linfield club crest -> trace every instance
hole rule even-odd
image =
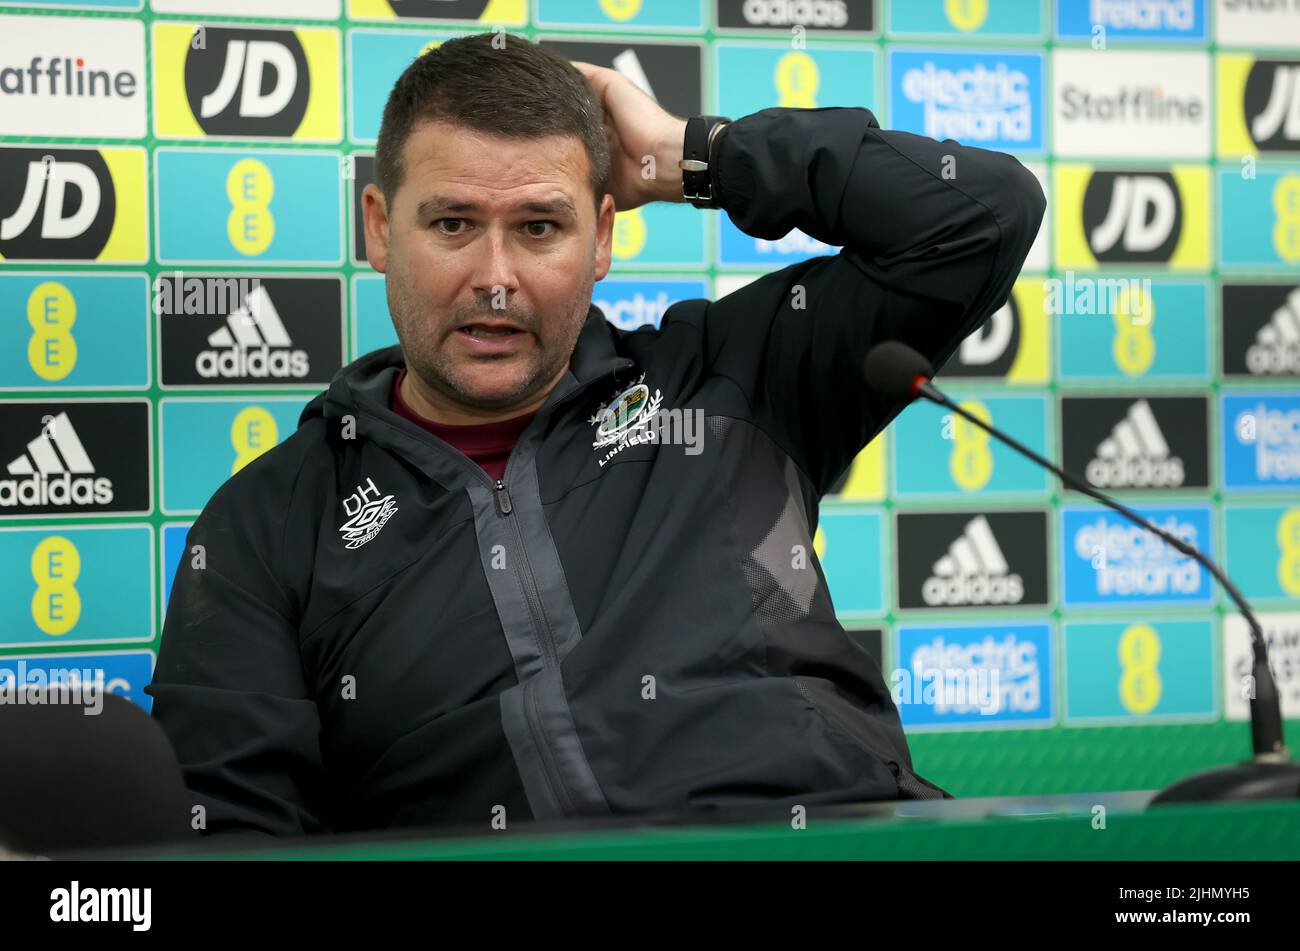
[[[645,374],[643,373],[634,383],[618,393],[594,415],[588,421],[597,427],[593,448],[612,447],[598,463],[602,466],[616,454],[629,446],[656,441],[658,434],[654,426],[663,398],[660,390],[656,389],[653,394],[644,382]]]

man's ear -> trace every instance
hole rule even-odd
[[[377,185],[370,183],[363,189],[362,202],[366,243],[366,257],[376,272],[385,273],[389,242],[389,218],[384,195]]]
[[[595,281],[603,280],[611,268],[612,236],[615,219],[615,203],[612,195],[606,193],[602,199],[597,222],[596,239]]]

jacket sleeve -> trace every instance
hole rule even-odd
[[[277,577],[277,567],[303,561],[304,552],[284,552],[288,497],[275,484],[284,478],[273,463],[273,449],[230,480],[214,495],[191,529],[170,597],[155,673],[147,692],[154,698],[153,715],[171,741],[195,804],[205,807],[206,833],[257,832],[280,835],[324,830],[320,798],[323,792],[319,713],[305,681],[299,650],[296,599]]]
[[[938,370],[960,344],[1004,303],[1039,228],[1046,203],[1036,177],[1009,155],[881,128],[867,108],[768,108],[724,126],[715,142],[711,172],[718,202],[739,229],[756,238],[778,239],[794,228],[842,250],[776,271],[709,305],[703,317],[704,357],[712,372],[732,379],[747,395],[754,420],[785,448],[824,494],[861,449],[906,405],[873,394],[863,377],[864,357],[875,343],[895,338],[923,353]]]

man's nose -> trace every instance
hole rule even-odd
[[[493,227],[488,229],[478,246],[473,275],[473,289],[477,295],[484,297],[491,306],[506,307],[509,297],[517,288],[516,264],[512,244],[502,228]]]

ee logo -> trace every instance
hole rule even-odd
[[[1157,668],[1161,653],[1161,642],[1159,636],[1151,626],[1144,624],[1135,624],[1128,627],[1119,639],[1118,655],[1122,671],[1119,687],[1120,699],[1126,709],[1137,715],[1147,714],[1154,709],[1162,694],[1162,680]]]
[[[1300,175],[1289,174],[1281,178],[1273,192],[1272,201],[1276,217],[1273,232],[1274,244],[1279,256],[1287,263],[1300,263]]]
[[[966,491],[976,491],[984,487],[991,478],[993,469],[993,457],[989,447],[989,434],[957,413],[945,417],[944,423],[950,425],[953,448],[949,461],[950,473],[955,484]],[[992,417],[986,403],[973,401],[962,401],[959,405],[972,415],[988,424],[992,425]]]
[[[1127,376],[1139,376],[1146,372],[1154,361],[1156,350],[1155,340],[1151,332],[1151,325],[1154,318],[1154,304],[1151,296],[1138,287],[1125,289],[1118,297],[1115,311],[1112,315],[1116,328],[1112,344],[1112,352],[1117,365]]]
[[[805,52],[791,52],[782,56],[775,71],[775,85],[780,94],[778,106],[793,108],[816,108],[816,94],[820,85],[820,73],[814,59]]]
[[[231,442],[236,454],[230,474],[233,475],[266,451],[275,446],[278,440],[278,428],[274,418],[266,409],[258,406],[249,406],[240,411],[233,421],[230,432]]]
[[[27,345],[28,361],[33,370],[41,379],[52,382],[64,379],[74,369],[77,358],[77,343],[71,332],[77,316],[76,300],[66,286],[56,281],[47,281],[38,285],[28,297],[26,310],[28,322],[33,331]]]
[[[612,239],[612,255],[621,260],[632,259],[641,253],[645,246],[647,238],[647,227],[641,208],[616,213]]]
[[[600,6],[604,14],[612,20],[620,22],[630,20],[640,12],[644,0],[599,0]]]
[[[944,6],[946,17],[955,29],[964,32],[972,32],[982,28],[988,16],[988,0],[945,0]]]
[[[1283,518],[1279,520],[1276,535],[1280,556],[1277,568],[1278,581],[1283,591],[1292,596],[1300,596],[1300,509],[1290,509]]]
[[[80,573],[80,559],[78,550],[70,540],[62,536],[53,536],[43,539],[34,549],[31,560],[31,572],[37,586],[31,604],[32,616],[37,626],[42,632],[54,636],[64,635],[77,624],[81,611],[81,599],[75,585]]]
[[[268,207],[274,195],[274,179],[268,167],[259,160],[246,158],[234,163],[227,176],[226,190],[232,209],[227,220],[227,236],[232,246],[242,255],[255,256],[264,253],[272,242],[275,232],[275,220]]]

